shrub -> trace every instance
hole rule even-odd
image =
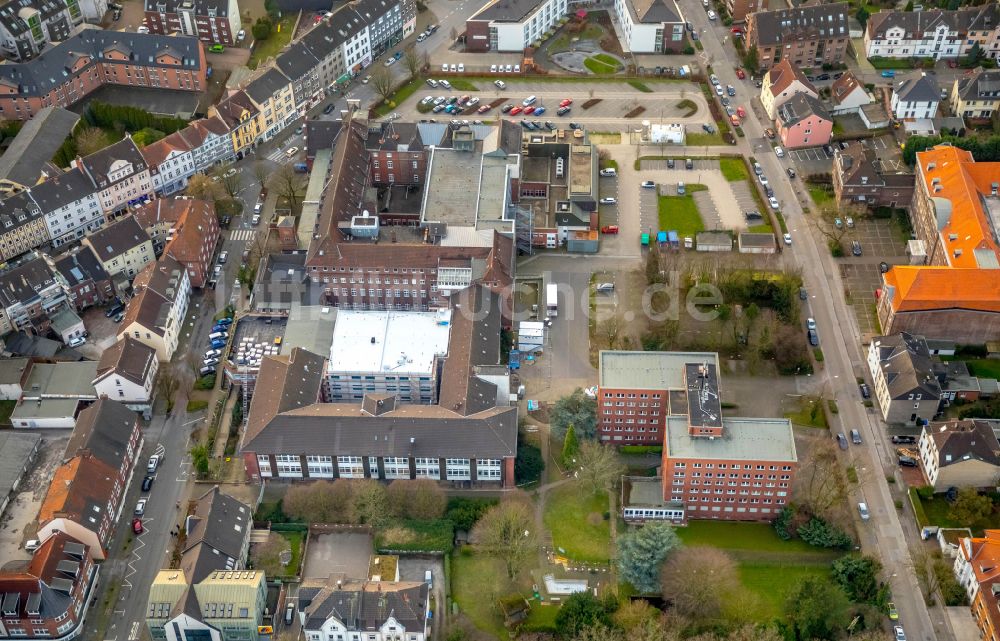
[[[477,521],[488,509],[498,503],[498,499],[486,498],[453,497],[448,500],[445,518],[452,521],[457,529],[471,531]]]
[[[206,390],[213,389],[215,385],[216,379],[216,375],[210,375],[199,378],[194,385],[194,389],[199,390]]]
[[[820,518],[814,516],[806,523],[798,528],[797,534],[804,542],[817,547],[846,549],[852,545],[852,540],[846,533]]]
[[[778,536],[784,540],[791,540],[793,534],[790,529],[794,515],[794,509],[789,506],[785,506],[781,511],[773,522],[773,525]]]
[[[200,411],[206,409],[208,405],[208,401],[198,400],[189,400],[187,404],[187,412],[191,413]]]
[[[539,480],[544,469],[544,462],[539,447],[521,441],[518,445],[517,455],[515,461],[515,481],[518,485],[535,482]]]

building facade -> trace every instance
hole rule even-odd
[[[97,198],[106,218],[110,220],[118,215],[128,206],[135,206],[153,196],[153,186],[149,167],[144,157],[127,133],[123,140],[76,161],[75,165],[81,168],[97,189]]]
[[[95,231],[103,225],[105,218],[95,186],[81,168],[73,168],[64,173],[53,176],[30,189],[30,195],[44,215],[46,228],[54,248],[78,240],[88,233]]]
[[[925,476],[936,492],[944,492],[953,487],[992,488],[1000,473],[1000,444],[994,432],[995,423],[987,420],[970,419],[966,420],[955,420],[925,425],[918,442],[920,457]]]
[[[155,250],[160,254],[170,256],[187,268],[192,287],[203,288],[211,277],[216,249],[220,240],[220,229],[212,202],[187,198],[168,199],[160,198],[139,208],[134,215],[137,221],[149,234]]]
[[[113,278],[121,274],[130,280],[156,259],[152,240],[135,216],[127,216],[112,223],[87,236],[81,241],[81,245],[88,247],[98,259],[107,274]]]
[[[784,102],[777,111],[776,125],[778,137],[787,149],[818,146],[828,144],[832,136],[833,121],[822,102],[806,93],[799,93]]]
[[[242,28],[239,7],[236,0],[145,0],[145,22],[151,33],[168,35],[176,33],[195,37],[207,44],[217,44],[232,45],[236,43],[236,36]]]
[[[401,639],[409,641],[425,641],[428,637],[428,626],[430,615],[429,584],[421,582],[398,582],[349,580],[345,582],[330,578],[319,581],[313,580],[301,585],[299,595],[299,618],[306,641],[327,641],[331,639],[366,639],[370,641],[391,641]]]
[[[956,578],[965,590],[970,603],[972,615],[978,627],[983,641],[993,641],[1000,637],[1000,568],[1000,530],[985,530],[982,537],[966,537],[961,539],[953,568]]]
[[[896,424],[922,424],[934,419],[940,408],[942,392],[926,342],[922,336],[915,336],[904,332],[899,334],[874,338],[869,345],[868,365],[873,381],[873,392],[886,422]]]
[[[746,43],[748,47],[757,47],[760,70],[769,68],[787,58],[800,68],[811,68],[826,64],[840,63],[846,56],[850,39],[848,21],[850,11],[846,3],[831,3],[752,13],[747,16],[746,29]]]
[[[941,99],[940,91],[936,83],[927,74],[921,73],[920,75],[904,79],[895,85],[890,103],[894,117],[899,120],[907,120],[932,119],[936,117]]]
[[[191,292],[190,278],[186,267],[168,255],[164,255],[157,262],[147,265],[145,269],[137,275],[133,283],[135,294],[128,304],[124,318],[119,326],[118,337],[131,336],[156,350],[158,360],[169,361],[176,350],[180,339],[180,331],[186,315]]]
[[[560,24],[561,19],[568,13],[566,0],[519,0],[512,2],[501,0],[491,0],[466,21],[466,49],[471,52],[503,51],[508,52],[520,52],[540,39],[545,32]]]
[[[973,45],[978,44],[986,57],[995,59],[1000,51],[1000,43],[997,39],[1000,26],[1000,10],[995,3],[988,3],[980,6],[949,10],[903,11],[882,11],[872,14],[867,20],[864,39],[866,57],[907,58],[932,58],[936,60],[967,55]]]
[[[886,207],[895,208],[904,206],[912,200],[915,182],[915,176],[902,161],[882,160],[874,150],[868,148],[857,142],[852,142],[844,149],[834,149],[834,155],[832,177],[835,196],[841,204],[859,204],[869,207]]]
[[[296,107],[293,92],[293,86],[287,77],[275,68],[270,68],[249,82],[243,90],[256,107],[262,117],[262,139],[266,141],[272,138],[300,117],[300,113]]]
[[[769,118],[773,120],[777,117],[777,111],[782,105],[795,95],[801,93],[806,93],[818,99],[818,93],[815,88],[798,67],[789,60],[785,59],[777,63],[764,75],[761,88],[760,99]]]
[[[673,0],[614,0],[614,15],[625,38],[621,42],[624,50],[634,53],[680,53],[688,44],[686,36],[685,20],[678,4]]]
[[[0,258],[6,261],[17,257],[47,242],[50,238],[44,213],[34,200],[29,192],[25,191],[9,197],[0,202]]]
[[[169,195],[185,188],[189,177],[196,172],[195,157],[193,149],[182,131],[178,131],[144,147],[141,152],[146,164],[149,168],[152,190],[158,194]]]
[[[97,395],[120,402],[131,410],[147,413],[151,411],[155,382],[159,366],[154,349],[128,335],[116,341],[110,348],[103,351],[97,367],[97,377],[93,382]]]
[[[1000,106],[1000,70],[987,70],[979,69],[971,76],[961,78],[954,81],[950,92],[949,101],[953,113],[969,120],[990,120]]]
[[[7,59],[15,61],[24,61],[35,57],[45,48],[54,43],[68,39],[73,27],[82,21],[81,9],[77,0],[8,0],[0,5],[0,50]]]

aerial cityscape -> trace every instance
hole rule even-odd
[[[0,0],[0,640],[191,641],[1000,641],[1000,3],[994,1],[612,0]]]

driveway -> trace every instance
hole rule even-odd
[[[368,576],[369,560],[373,550],[372,536],[366,532],[337,532],[314,534],[310,538],[305,563],[303,567],[303,578],[325,578],[331,575],[343,574],[349,577]]]

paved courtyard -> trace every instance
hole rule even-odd
[[[370,557],[373,548],[371,536],[366,532],[329,532],[331,533],[315,534],[310,537],[303,572],[303,578],[325,578],[331,575],[343,574],[349,577],[367,576]]]
[[[838,261],[842,279],[845,284],[847,299],[857,318],[860,331],[864,334],[878,333],[880,331],[875,310],[876,301],[875,292],[882,286],[879,263],[896,264],[906,264],[908,261],[905,250],[905,245],[895,222],[888,219],[865,218],[855,221],[855,227],[844,236],[845,247],[849,248],[851,241],[857,240],[861,243],[863,253],[861,257],[848,256]]]

